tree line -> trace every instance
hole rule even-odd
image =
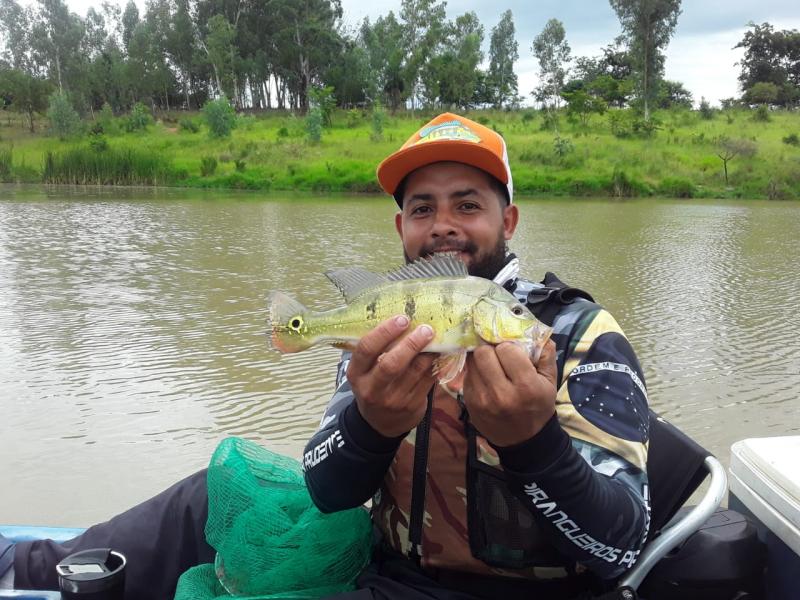
[[[14,0],[0,0],[0,105],[27,115],[33,129],[34,115],[45,111],[52,93],[65,97],[81,115],[93,114],[106,105],[115,113],[128,111],[139,102],[160,110],[201,108],[208,100],[225,96],[237,110],[283,108],[305,112],[311,104],[334,103],[345,108],[382,104],[393,110],[403,107],[518,107],[522,101],[514,66],[520,55],[512,11],[505,11],[489,33],[488,56],[484,54],[485,28],[473,11],[448,19],[444,0],[401,0],[399,11],[363,21],[353,31],[345,28],[340,0],[148,0],[143,15],[132,0],[122,7],[106,1],[88,10],[85,19],[70,11],[64,0],[37,0],[31,7]],[[636,107],[647,123],[653,108],[693,104],[692,94],[678,82],[664,81],[664,53],[681,14],[681,0],[608,0],[620,21],[622,34],[594,57],[572,57],[563,23],[552,18],[529,48],[540,64],[539,85],[532,95],[549,112],[565,105],[575,118],[583,120],[610,107]],[[751,26],[737,47],[745,48],[740,77],[744,101],[792,106],[800,99],[800,34],[796,31],[776,31],[768,24]]]

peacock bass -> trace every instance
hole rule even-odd
[[[553,330],[541,322],[507,290],[492,281],[469,275],[464,263],[454,254],[436,254],[429,258],[420,259],[386,274],[376,274],[359,267],[330,270],[324,274],[338,287],[344,297],[345,306],[331,310],[319,312],[311,311],[281,291],[270,294],[271,346],[283,353],[299,352],[317,344],[326,343],[351,350],[359,339],[383,321],[399,314],[405,314],[410,320],[409,331],[418,325],[427,324],[434,329],[434,338],[423,351],[441,354],[434,368],[440,383],[444,384],[455,378],[463,368],[468,352],[485,343],[494,344],[509,341],[523,344],[535,361]]]

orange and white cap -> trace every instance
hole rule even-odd
[[[493,176],[507,187],[509,202],[513,201],[513,184],[506,145],[502,136],[485,126],[464,117],[450,113],[444,113],[434,118],[409,138],[400,149],[381,162],[377,169],[377,178],[383,190],[393,196],[404,177],[416,169],[436,162],[451,161],[466,164],[482,170]]]

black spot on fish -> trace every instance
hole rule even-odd
[[[366,314],[368,319],[374,319],[376,315],[376,300],[374,300],[366,306]]]
[[[409,319],[413,319],[415,314],[416,308],[415,301],[413,297],[409,297],[406,301],[405,306],[405,314]]]

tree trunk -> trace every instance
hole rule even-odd
[[[34,113],[33,109],[29,107],[28,112],[30,128],[30,132],[34,134]]]
[[[184,73],[183,89],[185,97],[186,103],[186,108],[187,110],[191,110],[190,99],[188,90],[188,86],[185,74]]]
[[[56,63],[58,82],[60,92],[63,93],[62,76],[61,72],[60,55],[58,51],[56,51]]]

